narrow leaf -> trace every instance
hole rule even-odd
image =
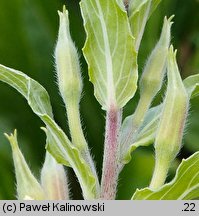
[[[81,0],[81,9],[84,21],[84,25],[87,33],[87,39],[83,51],[85,57],[89,68],[89,76],[91,81],[94,85],[95,96],[101,105],[103,109],[107,110],[111,106],[122,108],[133,96],[137,87],[137,55],[135,51],[133,37],[131,36],[131,32],[126,11],[120,6],[116,0]]]
[[[195,74],[197,75],[193,75],[186,78],[183,82],[187,91],[188,94],[190,98],[193,98],[199,95],[199,74]]]
[[[155,191],[151,190],[148,188],[143,189],[139,190],[136,191],[132,198],[134,200],[188,200],[195,199],[199,197],[199,152],[197,152],[187,159],[182,161],[182,162],[177,170],[175,178],[169,183],[160,188],[159,190]]]
[[[14,88],[19,92],[26,98],[28,103],[32,109],[34,113],[38,115],[46,113],[47,114],[52,118],[53,118],[52,108],[51,105],[49,96],[46,90],[37,82],[29,77],[25,74],[19,71],[0,65],[0,80],[8,84]],[[55,142],[55,141],[51,135],[52,134],[48,134],[47,138],[51,143]],[[69,166],[68,162],[64,165]],[[53,162],[53,157],[52,160]]]
[[[57,161],[62,163],[66,165],[70,165],[74,170],[80,182],[84,195],[86,199],[92,199],[97,196],[96,179],[91,170],[86,163],[79,152],[79,150],[73,146],[65,134],[54,121],[52,118],[52,112],[49,100],[49,97],[46,91],[40,84],[33,80],[23,73],[7,67],[0,65],[0,80],[12,86],[24,96],[27,100],[34,113],[37,114],[46,125],[47,127],[47,131],[51,131],[47,135],[47,139],[50,139],[50,144],[47,148]]]
[[[127,149],[123,146],[121,146],[121,159],[122,163],[126,164],[127,163],[131,160],[131,153],[137,148],[141,146],[147,146],[153,143],[155,135],[155,132],[157,128],[157,124],[159,120],[161,109],[162,108],[161,105],[159,105],[148,110],[144,121],[141,128],[140,129],[136,138],[132,138],[130,147]],[[126,135],[125,136],[127,130],[128,130],[132,123],[134,118],[134,115],[133,115],[126,117],[122,125],[121,131],[121,135],[120,140],[124,140]]]
[[[55,142],[51,143],[47,146],[47,150],[49,149],[50,153],[52,154],[54,158],[63,161],[63,164],[67,164],[68,161],[70,165],[73,169],[78,179],[83,191],[84,198],[87,199],[93,199],[97,197],[98,196],[96,186],[96,179],[86,162],[87,161],[84,161],[78,149],[72,145],[65,134],[57,124],[47,115],[43,115],[41,118],[46,125],[47,127],[47,133],[50,133],[56,141],[56,144]],[[54,149],[55,147],[56,151]]]
[[[53,117],[52,110],[48,93],[47,92],[39,83],[29,77],[25,74],[19,71],[0,65],[0,80],[8,84],[14,88],[24,96],[27,100],[34,113],[39,114],[47,113],[50,117]]]
[[[162,0],[130,0],[129,9],[129,19],[131,27],[132,32],[134,37],[135,37],[135,43],[136,49],[138,52],[140,44],[144,31],[146,24],[151,15],[154,11],[161,1]]]

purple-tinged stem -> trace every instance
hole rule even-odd
[[[118,141],[119,132],[121,124],[121,120],[122,114],[121,110],[119,110],[115,108],[111,108],[111,109],[107,111],[106,118],[106,130],[105,139],[104,154],[103,169],[102,173],[101,190],[101,199],[107,200],[111,200],[115,199],[117,187],[117,184],[119,172],[118,162],[119,158],[119,139]]]

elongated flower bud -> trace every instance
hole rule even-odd
[[[162,85],[165,72],[166,63],[170,41],[171,29],[172,21],[171,23],[172,16],[168,19],[165,17],[163,26],[160,38],[150,56],[147,62],[140,80],[139,86],[140,88],[140,99],[134,115],[135,117],[134,116],[133,126],[134,130],[137,130],[140,126],[141,125],[145,115],[150,106],[153,99],[160,89]]]
[[[170,43],[171,27],[172,23],[171,21],[173,17],[173,16],[168,19],[165,16],[163,26],[160,38],[154,49],[151,54],[147,62],[144,70],[140,80],[140,93],[141,95],[145,93],[149,95],[152,98],[157,94],[161,87],[165,72],[166,60],[167,58],[168,50]]]
[[[47,152],[46,157],[41,173],[41,182],[42,186],[44,189],[47,201],[48,200],[68,200],[69,198],[68,193],[68,187],[67,183],[66,174],[62,165],[57,163],[53,157],[48,153]]]
[[[62,97],[65,104],[71,136],[73,144],[77,146],[81,150],[86,148],[87,144],[82,131],[79,110],[79,103],[82,90],[82,84],[78,54],[70,35],[69,25],[68,12],[64,5],[63,12],[58,12],[60,20],[60,24],[59,28],[58,39],[55,51],[55,57],[57,73],[58,83],[59,89]]]
[[[73,145],[77,147],[80,151],[83,157],[88,164],[96,178],[98,179],[93,161],[89,151],[87,142],[84,135],[81,124],[79,106],[80,98],[82,90],[82,81],[81,77],[79,60],[77,51],[73,42],[70,35],[69,25],[68,12],[64,6],[63,12],[58,12],[60,19],[60,24],[57,45],[55,51],[55,56],[57,72],[58,82],[60,92],[64,101],[67,113],[68,123],[72,140]],[[99,189],[99,182],[97,182],[98,191]]]
[[[180,149],[182,144],[182,140],[184,128],[188,110],[188,106],[189,102],[187,93],[181,79],[176,61],[176,50],[174,53],[172,45],[168,56],[168,85],[167,90],[160,121],[156,136],[155,145],[156,162],[155,169],[153,177],[151,184],[151,188],[156,189],[164,184],[168,170],[172,161],[174,160]]]
[[[9,135],[5,134],[11,145],[12,149],[16,177],[17,183],[17,195],[19,200],[41,200],[45,199],[43,190],[42,188],[36,179],[31,172],[18,146],[17,139],[17,133],[15,129],[14,134]]]
[[[58,83],[59,89],[63,99],[66,104],[68,100],[73,99],[79,101],[82,89],[82,83],[80,71],[80,67],[78,55],[76,48],[71,38],[70,34],[69,25],[68,12],[64,6],[63,11],[64,12],[58,12],[60,20],[59,32],[58,37],[57,43],[55,51],[55,57],[57,73]]]

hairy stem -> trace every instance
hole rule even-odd
[[[106,122],[106,130],[105,139],[104,154],[103,169],[102,173],[101,190],[101,199],[110,200],[115,199],[116,194],[117,184],[119,172],[118,163],[119,165],[119,144],[118,137],[121,124],[122,111],[114,108],[109,108],[111,109],[107,111]]]
[[[79,104],[76,100],[72,100],[71,98],[71,100],[66,102],[67,115],[70,132],[71,136],[72,142],[79,150],[82,150],[87,148],[87,143],[85,139],[81,125],[80,115],[79,110]]]
[[[79,103],[74,100],[70,100],[68,103],[64,103],[66,104],[67,114],[70,131],[71,137],[72,139],[72,143],[80,150],[83,157],[91,169],[93,173],[96,178],[96,192],[95,197],[97,198],[99,197],[100,189],[98,178],[93,160],[89,151],[87,142],[84,136],[81,124],[79,108]]]
[[[125,137],[126,138],[122,140],[121,145],[122,149],[125,149],[125,152],[136,139],[140,128],[141,127],[144,120],[144,118],[151,104],[152,98],[149,96],[145,94],[144,94],[141,96],[135,111],[133,121],[131,125],[126,132]],[[121,169],[123,168],[123,164],[121,164]]]
[[[156,190],[160,188],[165,182],[167,175],[171,162],[165,158],[161,157],[156,157],[155,167],[154,170],[152,179],[150,184],[150,188],[153,190]]]

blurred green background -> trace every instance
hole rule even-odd
[[[80,13],[78,0],[0,0],[0,63],[5,65],[22,71],[41,83],[47,90],[50,96],[56,120],[61,127],[68,133],[67,123],[65,111],[62,101],[57,90],[54,65],[53,52],[56,40],[58,27],[58,21],[57,10],[62,8],[62,4],[66,4],[70,13],[71,33],[81,56],[82,70],[84,81],[84,92],[81,104],[81,110],[82,120],[86,137],[89,143],[90,148],[95,159],[99,175],[100,177],[101,173],[104,133],[105,114],[101,109],[93,94],[93,88],[88,79],[86,64],[81,54],[81,49],[85,40],[85,34]],[[45,145],[45,135],[39,128],[44,124],[31,111],[24,98],[14,90],[5,84],[0,83],[0,199],[15,199],[16,193],[14,171],[10,146],[4,136],[4,132],[10,133],[17,127],[20,147],[36,176],[39,176],[40,170],[44,159]],[[158,39],[161,29],[162,22],[165,15],[169,16],[175,14],[174,24],[172,30],[172,41],[174,45],[178,50],[178,61],[182,76],[184,78],[192,74],[199,73],[199,0],[162,0],[161,4],[151,18],[147,26],[139,55],[139,71],[141,72],[148,55]],[[153,147],[137,149],[131,162],[127,165],[121,174],[118,189],[118,199],[129,199],[137,187],[141,188],[148,185],[152,174],[154,160]],[[181,158],[189,156],[190,154],[199,149],[199,99],[195,98],[190,105],[190,111],[184,139],[182,151],[179,155],[178,159],[172,168],[168,179],[171,179],[178,164]],[[81,199],[81,191],[72,170],[68,169],[68,173],[73,199]],[[139,96],[137,93],[133,100],[129,102],[124,111],[124,116],[131,114],[135,108]],[[163,99],[161,94],[155,99],[154,104],[158,103]]]

